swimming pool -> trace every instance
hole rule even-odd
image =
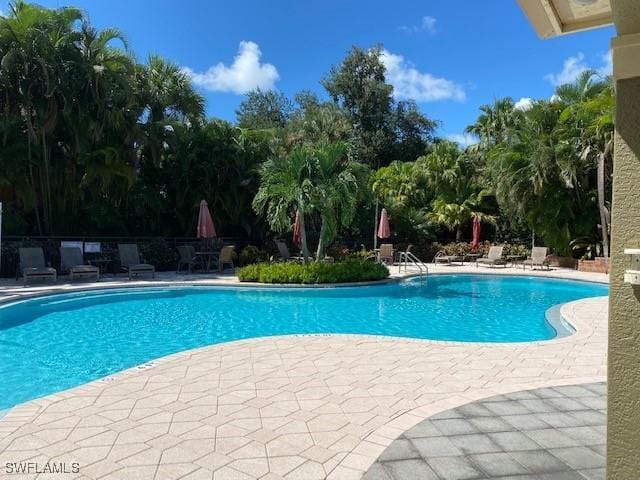
[[[545,311],[551,306],[580,298],[607,295],[607,285],[537,278],[484,275],[438,275],[421,282],[417,279],[374,286],[312,289],[232,288],[183,286],[172,288],[149,287],[83,292],[45,296],[3,306],[0,314],[0,410],[28,400],[69,388],[166,355],[191,348],[234,340],[271,335],[328,333],[385,335],[425,339],[482,342],[510,342],[543,340],[555,337],[557,332],[545,321]]]

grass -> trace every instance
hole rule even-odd
[[[258,263],[241,268],[238,272],[238,277],[241,282],[304,284],[315,284],[374,281],[388,278],[389,274],[387,267],[370,261],[355,259],[350,259],[337,263],[314,262],[308,264],[288,263]]]

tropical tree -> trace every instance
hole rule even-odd
[[[613,151],[615,97],[612,83],[609,78],[603,80],[593,71],[584,71],[574,83],[560,86],[556,91],[556,95],[568,105],[561,115],[559,127],[561,134],[572,150],[569,158],[577,158],[581,161],[595,166],[599,215],[600,219],[599,227],[602,239],[602,253],[606,260],[609,254],[611,187],[611,178]]]
[[[512,98],[508,97],[496,100],[493,105],[482,105],[480,108],[481,113],[475,122],[466,128],[465,132],[474,135],[480,139],[480,147],[486,150],[497,144],[507,140],[509,132],[516,128],[522,115],[522,111],[515,108],[515,104]]]
[[[491,178],[499,203],[506,213],[524,219],[528,226],[561,254],[568,254],[571,239],[588,234],[594,228],[593,213],[597,214],[595,196],[591,192],[589,172],[577,156],[571,156],[559,135],[558,122],[565,107],[561,102],[537,101],[527,111],[521,124],[510,132],[508,141],[497,144],[487,158],[487,171]]]
[[[331,102],[321,102],[315,97],[305,97],[300,109],[295,113],[287,127],[287,145],[293,145],[301,143],[314,144],[325,142],[348,142],[351,136],[353,128],[344,110]]]
[[[478,217],[486,222],[495,223],[495,217],[485,212],[492,208],[486,201],[493,196],[493,192],[488,188],[481,185],[479,181],[479,174],[475,156],[468,152],[461,151],[456,143],[448,141],[440,141],[435,144],[429,154],[417,160],[416,167],[425,178],[435,197],[427,214],[427,219],[433,222],[444,226],[456,234],[456,241],[460,241],[462,236],[462,227],[470,222],[473,217]]]
[[[259,170],[260,174],[260,185],[253,202],[253,207],[257,214],[265,214],[267,220],[272,229],[280,234],[291,230],[291,221],[292,215],[297,209],[300,213],[302,253],[306,264],[310,256],[307,241],[305,222],[305,216],[311,213],[313,202],[313,187],[311,179],[313,150],[308,145],[302,145],[295,148],[287,155],[281,155],[275,156],[263,163]]]
[[[321,225],[316,257],[318,261],[324,258],[326,247],[332,243],[336,236],[338,229],[341,225],[347,225],[353,220],[359,200],[360,189],[366,185],[369,169],[363,164],[348,159],[346,145],[342,143],[323,143],[313,149],[311,175],[313,208],[319,213],[321,220]]]

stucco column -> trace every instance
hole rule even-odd
[[[614,154],[611,259],[609,314],[608,402],[607,451],[607,480],[624,480],[640,478],[640,288],[623,283],[624,272],[628,265],[623,250],[627,248],[640,248],[640,0],[611,0],[618,37],[612,40],[614,74],[617,95],[615,149]]]

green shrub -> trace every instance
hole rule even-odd
[[[249,265],[238,270],[238,279],[243,282],[305,284],[338,283],[381,280],[390,276],[387,267],[373,262],[355,259],[351,259],[336,263],[313,262],[308,264],[286,263],[262,263]]]

